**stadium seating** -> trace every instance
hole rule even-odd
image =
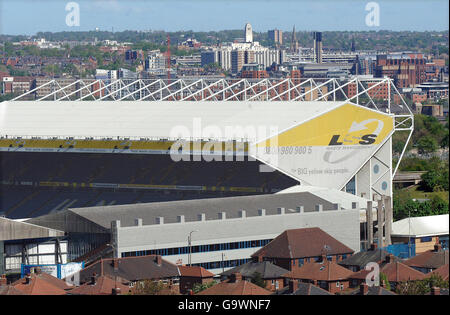
[[[238,195],[254,193],[266,193],[280,190],[296,184],[294,180],[278,172],[264,173],[259,172],[259,162],[185,161],[173,162],[169,155],[131,154],[103,154],[12,152],[0,152],[1,181],[0,190],[0,214],[13,218],[33,217],[69,208],[105,205],[215,197],[226,195]]]

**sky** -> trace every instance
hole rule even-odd
[[[87,31],[97,29],[111,31],[135,30],[196,31],[214,31],[230,29],[243,29],[245,23],[250,22],[254,31],[261,32],[276,28],[286,31],[291,31],[294,24],[297,31],[357,31],[380,30],[407,31],[437,31],[448,30],[448,18],[449,4],[448,0],[378,0],[374,1],[356,0],[73,0],[0,0],[0,34],[19,35],[33,35],[40,31]],[[67,26],[66,17],[72,10],[66,11],[66,5],[70,2],[76,2],[79,6],[79,25]],[[379,9],[379,25],[366,25],[366,15],[374,13],[373,9],[366,11],[366,5],[370,2],[377,2]]]

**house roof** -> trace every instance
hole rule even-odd
[[[380,271],[385,274],[390,282],[395,282],[411,280],[422,280],[427,276],[421,272],[414,269],[400,262],[394,262],[385,265]]]
[[[235,282],[228,281],[222,282],[211,287],[198,293],[197,295],[269,295],[273,293],[252,283],[244,280],[240,280]]]
[[[448,213],[443,215],[439,215],[407,218],[392,223],[392,231],[391,236],[400,237],[421,237],[441,235],[449,235],[449,217]]]
[[[448,263],[432,271],[431,274],[436,274],[441,276],[443,280],[449,281],[449,265]]]
[[[179,271],[181,277],[189,277],[206,278],[210,278],[215,276],[215,274],[199,266],[178,266]]]
[[[388,290],[381,286],[370,286],[372,287],[368,287],[368,290],[366,294],[364,294],[365,295],[396,295],[395,293],[389,290]],[[358,288],[350,293],[351,295],[363,295],[363,294],[361,294],[361,290]]]
[[[234,273],[239,272],[244,278],[252,277],[255,272],[259,273],[263,279],[274,279],[281,278],[285,274],[289,272],[289,271],[274,264],[268,261],[256,262],[251,261],[247,263],[226,271],[221,274],[223,276],[229,276]]]
[[[158,266],[157,259],[157,255],[150,255],[146,256],[120,258],[116,259],[118,263],[117,266],[117,270],[114,269],[114,258],[102,259],[94,263],[80,271],[80,282],[82,283],[90,281],[93,274],[100,275],[105,275],[111,277],[117,276],[130,281],[145,280],[163,279],[179,277],[179,272],[177,266],[161,258],[161,264]]]
[[[130,287],[126,285],[122,284],[120,280],[117,281],[107,276],[101,276],[97,277],[95,283],[87,282],[78,287],[71,290],[68,293],[72,295],[111,295],[114,288],[118,288],[121,290],[121,294],[125,294],[130,291]]]
[[[25,293],[17,289],[10,285],[3,285],[1,286],[0,287],[0,295],[25,295]]]
[[[365,268],[366,265],[371,262],[380,263],[386,260],[386,257],[390,255],[390,253],[382,249],[376,249],[374,250],[362,251],[355,254],[339,262],[338,264],[344,266],[357,266],[361,269]],[[402,261],[398,257],[391,255],[392,259],[395,261]]]
[[[62,280],[45,273],[40,273],[38,274],[32,274],[30,277],[30,281],[27,285],[25,278],[20,279],[12,283],[11,286],[15,289],[20,291],[24,294],[29,295],[63,295],[67,293],[66,290],[71,288]]]
[[[307,228],[287,230],[285,231],[265,246],[253,254],[252,257],[260,257],[258,256],[274,258],[297,258],[323,256],[323,254],[332,255],[353,253],[353,250],[337,240],[330,235],[319,228],[315,227],[316,228]]]
[[[422,280],[427,276],[421,272],[406,265],[398,261],[393,262],[385,264],[380,270],[380,272],[386,275],[389,282],[396,282],[412,280]],[[372,270],[366,270],[364,269],[359,271],[352,274],[349,278],[352,279],[356,279],[365,280],[369,272],[372,272]]]
[[[427,268],[435,269],[441,267],[441,266],[449,263],[449,250],[430,250],[419,254],[411,258],[404,262],[407,265],[412,267]]]
[[[289,286],[287,286],[280,290],[277,294],[286,295],[333,295],[333,294],[325,290],[310,283],[299,282],[298,285],[298,289],[292,293],[289,293]]]
[[[331,281],[336,281],[348,279],[353,273],[353,272],[333,262],[327,261],[321,263],[308,263],[299,268],[289,272],[283,277],[294,279],[306,279],[310,280]]]

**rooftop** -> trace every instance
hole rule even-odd
[[[352,249],[337,240],[330,235],[319,228],[304,228],[300,229],[294,229],[285,231],[264,247],[253,254],[252,257],[277,258],[291,258],[289,259],[308,257],[315,257],[324,255],[349,254],[354,252]]]
[[[443,215],[439,215],[407,218],[392,223],[392,230],[391,237],[421,237],[443,235],[449,235],[449,217],[448,213]]]

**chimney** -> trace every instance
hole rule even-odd
[[[437,252],[441,250],[442,249],[442,245],[441,244],[438,244],[434,245],[434,252]]]
[[[5,286],[7,285],[7,281],[6,276],[4,273],[2,276],[1,274],[0,281],[0,286]]]
[[[156,255],[155,259],[155,263],[160,266],[162,263],[162,257],[160,255]]]
[[[362,283],[360,286],[360,294],[363,295],[367,295],[368,291],[368,285],[366,283]]]
[[[294,293],[298,288],[298,280],[294,279],[290,279],[292,280],[289,280],[289,293]]]
[[[432,287],[431,290],[431,295],[440,295],[440,288],[438,287]]]
[[[31,275],[29,274],[28,273],[25,277],[25,284],[30,284],[31,280]]]
[[[93,273],[91,277],[91,282],[90,283],[91,285],[95,285],[96,283],[96,273]]]
[[[235,283],[241,281],[242,281],[242,277],[241,273],[237,272],[232,274],[231,274],[230,278],[230,282]]]
[[[121,293],[121,289],[119,288],[112,288],[112,295],[120,295]]]
[[[388,264],[392,262],[393,262],[393,255],[389,253],[385,258],[386,263],[388,263]]]

